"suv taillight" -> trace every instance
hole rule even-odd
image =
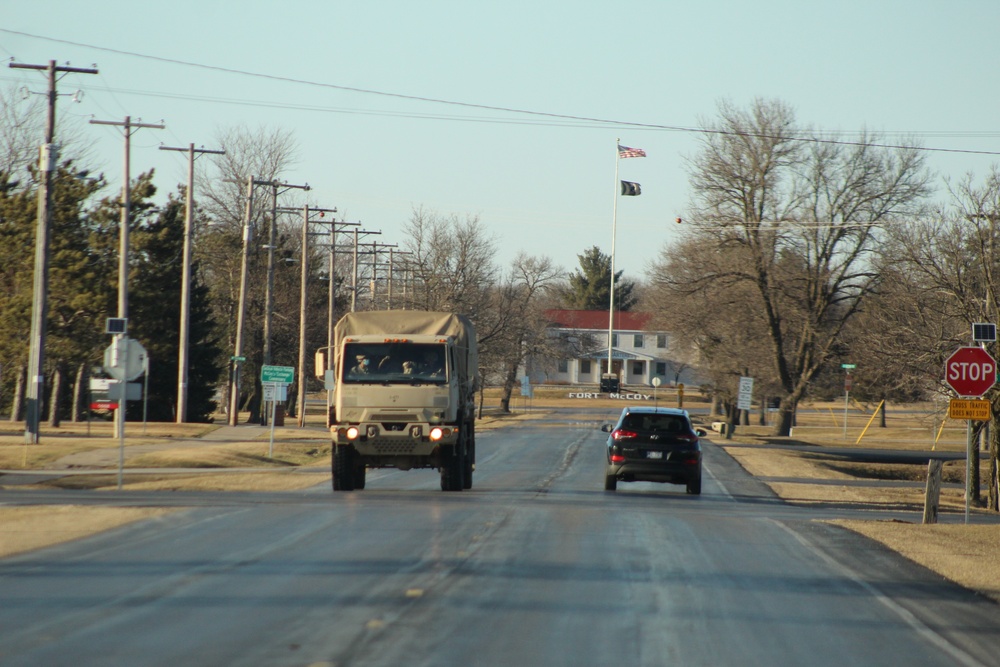
[[[611,436],[613,440],[618,441],[625,439],[629,439],[637,437],[637,433],[623,429],[617,429],[612,432]]]

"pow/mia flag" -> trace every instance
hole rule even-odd
[[[637,196],[641,194],[641,188],[639,183],[632,182],[621,180],[621,194],[624,196]]]

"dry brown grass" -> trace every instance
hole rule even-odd
[[[174,510],[155,508],[129,508],[62,506],[0,507],[0,558],[95,534],[132,522],[160,516]]]
[[[44,468],[61,458],[75,453],[120,446],[119,440],[115,436],[112,424],[107,422],[81,423],[68,422],[57,428],[41,426],[39,436],[39,444],[24,444],[24,422],[0,422],[0,469],[33,469]],[[220,427],[210,424],[150,423],[146,425],[128,423],[125,432],[125,447],[141,445],[170,444],[181,440],[196,439]]]
[[[964,587],[978,592],[1000,602],[1000,569],[996,564],[996,555],[1000,549],[1000,525],[926,525],[884,522],[856,521],[836,521],[835,523],[879,542],[890,549]]]

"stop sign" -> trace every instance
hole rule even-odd
[[[996,383],[997,367],[996,362],[990,354],[980,347],[961,347],[948,357],[945,363],[945,379],[949,386],[960,396],[972,396],[979,397],[986,393]]]

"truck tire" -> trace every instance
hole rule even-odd
[[[465,438],[464,471],[463,489],[471,489],[473,485],[473,476],[475,460],[475,440],[474,427],[471,421],[468,426],[467,434]]]
[[[365,488],[366,478],[366,465],[361,460],[359,456],[355,455],[354,482],[354,488],[357,490],[362,490]]]
[[[335,445],[332,456],[332,482],[334,491],[352,491],[355,487],[354,452],[353,448],[348,445]]]
[[[459,443],[453,446],[445,446],[442,455],[441,480],[441,487],[442,491],[461,491],[464,487],[464,467],[465,463]]]
[[[474,459],[473,451],[471,449],[466,451],[463,464],[463,489],[471,489],[473,485]]]

